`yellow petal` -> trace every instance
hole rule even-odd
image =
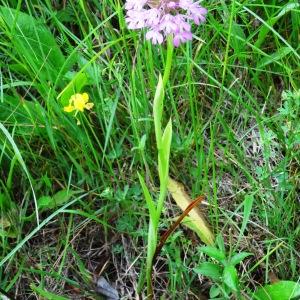
[[[74,106],[76,110],[83,112],[85,107],[85,103],[83,99],[81,98],[83,97],[77,97],[74,102]]]
[[[75,110],[75,107],[71,105],[67,105],[69,106],[65,106],[64,109],[65,112],[69,112],[69,113]]]
[[[80,106],[76,107],[77,110],[81,112],[84,112],[84,106]]]
[[[81,93],[81,96],[83,99],[85,103],[87,103],[89,99],[89,95],[87,93],[83,93],[82,95]]]
[[[94,105],[94,104],[90,102],[85,104],[85,108],[88,110],[92,109]]]

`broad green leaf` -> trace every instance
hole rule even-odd
[[[51,197],[49,196],[43,196],[38,199],[38,208],[41,209],[52,209],[54,208],[62,205],[69,201],[74,194],[78,193],[79,192],[72,191],[65,189],[63,189]]]
[[[214,242],[214,236],[209,227],[207,222],[198,207],[194,207],[189,213],[190,221],[194,223],[193,226],[197,227],[196,233],[202,232],[201,237],[202,241],[208,245],[212,245]],[[176,203],[183,211],[193,202],[186,192],[183,185],[170,178],[169,177],[168,185],[168,189]]]
[[[154,254],[156,249],[157,243],[157,225],[158,223],[157,212],[155,204],[152,198],[144,180],[142,176],[138,173],[138,176],[141,184],[148,208],[150,217],[148,230],[147,257],[147,268],[149,268],[152,266],[152,262]]]
[[[50,208],[51,205],[52,207],[53,202],[53,198],[49,196],[44,196],[40,197],[37,201],[38,203],[38,207],[39,209],[46,208]]]
[[[205,246],[200,248],[200,251],[206,254],[210,257],[215,259],[221,262],[225,259],[225,253],[221,251],[215,247],[211,246]]]
[[[260,28],[257,40],[255,43],[255,47],[257,48],[261,48],[262,43],[263,43],[268,35],[270,28],[274,27],[274,26],[279,19],[287,13],[300,7],[300,4],[295,1],[296,2],[285,4],[287,5],[282,6],[279,12],[276,16],[270,18],[269,20],[262,24],[261,28]]]
[[[151,268],[152,266],[152,262],[154,254],[156,249],[157,243],[157,227],[159,219],[157,215],[157,209],[148,189],[144,180],[142,176],[138,173],[139,180],[142,187],[145,199],[148,207],[150,218],[148,230],[147,257],[147,268]]]
[[[253,295],[253,299],[260,300],[289,300],[287,299],[294,300],[299,299],[300,295],[300,284],[296,282],[290,281],[280,281],[273,284],[264,286],[258,289]]]
[[[230,264],[234,266],[240,263],[241,262],[247,257],[254,254],[246,252],[240,252],[242,253],[238,253],[233,256],[230,260]]]
[[[63,205],[64,204],[69,201],[72,196],[78,192],[73,191],[66,189],[64,189],[56,193],[53,197],[54,202],[53,207],[53,208],[59,206]]]
[[[210,277],[212,279],[216,280],[220,280],[222,275],[222,270],[221,266],[212,263],[206,262],[202,263],[197,267],[195,268],[194,269],[195,272],[204,276]]]
[[[209,294],[210,298],[215,298],[219,295],[221,291],[219,287],[216,285],[212,285],[210,289]]]
[[[61,93],[59,94],[58,99],[60,99],[61,103],[65,106],[69,104],[69,100],[73,94],[80,93],[85,85],[87,84],[88,80],[87,76],[85,72],[81,72],[74,75],[74,73],[71,79],[70,77],[70,81],[69,84],[65,87]]]
[[[289,47],[281,47],[279,50],[267,57],[265,57],[259,61],[257,65],[257,69],[261,69],[270,64],[278,61],[282,59],[290,53],[291,53],[292,49]]]
[[[45,81],[50,81],[54,82],[58,73],[65,61],[65,59],[52,34],[42,21],[40,21],[27,14],[8,7],[0,6],[0,20],[4,21],[7,29],[11,35],[11,40],[14,46],[12,51],[16,51],[19,55],[23,57],[34,73],[39,75],[38,77],[43,79]]]
[[[157,244],[157,227],[155,223],[154,223],[152,219],[150,219],[149,224],[148,232],[147,247],[147,268],[153,267],[152,266],[152,261],[156,250]]]
[[[232,27],[230,43],[232,48],[234,49],[236,54],[240,57],[242,54],[244,52],[246,43],[241,41],[246,41],[246,36],[243,30],[242,26],[234,22],[233,21]]]
[[[237,271],[235,267],[231,265],[227,266],[224,269],[222,279],[223,277],[223,281],[231,290],[235,291],[238,291],[239,287],[238,286],[238,276]]]

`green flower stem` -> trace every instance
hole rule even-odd
[[[166,85],[168,82],[170,74],[172,64],[173,52],[174,47],[173,44],[173,40],[171,36],[169,36],[167,40],[167,56],[165,68],[163,76],[163,86],[166,87]]]
[[[170,35],[167,40],[167,56],[165,68],[163,76],[163,88],[165,89],[166,86],[169,80],[172,64],[173,52],[174,48],[173,43],[173,39]],[[160,178],[160,191],[157,208],[157,219],[158,217],[157,223],[158,223],[162,211],[165,198],[166,198],[167,193],[168,173],[166,177],[167,178]],[[160,143],[161,145],[160,141],[156,141],[157,143],[158,155],[159,159],[162,159],[163,154],[161,148]],[[163,107],[162,110],[163,112]]]
[[[169,122],[164,131],[163,132],[161,123],[163,112],[164,91],[169,80],[172,65],[173,49],[173,42],[171,37],[169,37],[167,43],[167,55],[163,78],[159,81],[156,93],[153,107],[154,107],[153,113],[154,117],[155,130],[156,142],[158,154],[158,168],[160,183],[160,190],[158,200],[156,205],[154,217],[150,215],[148,238],[148,244],[146,270],[147,292],[148,299],[153,299],[152,277],[153,259],[157,245],[158,235],[158,230],[159,222],[167,192],[168,177],[169,171],[169,159],[170,147],[172,132],[172,125],[170,120]]]

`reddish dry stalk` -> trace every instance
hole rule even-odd
[[[175,230],[179,225],[184,218],[185,217],[188,215],[191,210],[205,199],[205,196],[199,196],[191,203],[189,204],[180,216],[171,226],[161,237],[159,244],[157,247],[153,258],[152,265],[153,267],[155,264],[155,262],[157,257],[165,243],[168,238]],[[151,276],[152,278],[152,273]]]

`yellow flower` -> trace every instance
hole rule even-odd
[[[72,95],[69,101],[69,105],[64,107],[64,111],[69,113],[74,111],[75,110],[77,114],[80,110],[80,112],[84,112],[84,108],[85,109],[89,110],[93,108],[94,104],[90,102],[88,102],[89,100],[89,95],[86,93],[81,94],[77,93],[77,94]]]

